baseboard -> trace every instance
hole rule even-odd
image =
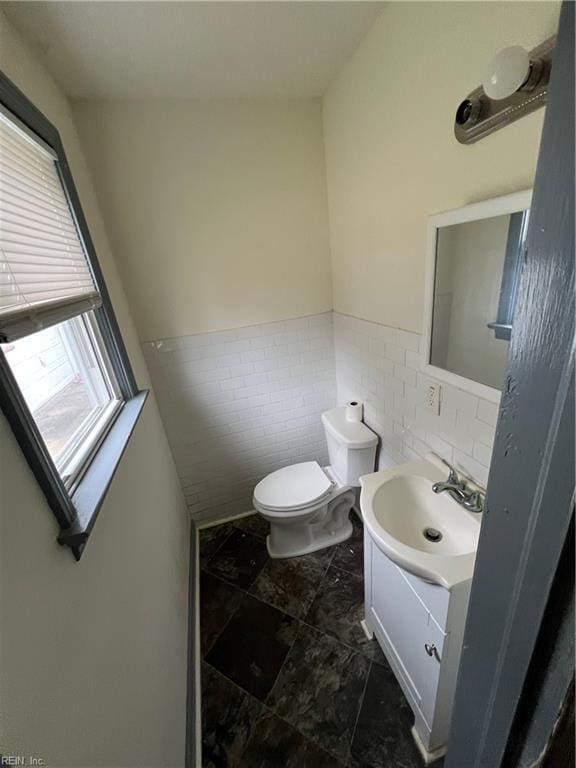
[[[198,565],[198,531],[194,521],[191,521],[189,563],[188,612],[188,638],[187,673],[186,728],[185,768],[196,768],[201,765],[201,722],[199,718],[200,708],[200,684],[199,612]]]
[[[200,574],[199,541],[199,532],[211,527],[243,518],[257,513],[252,509],[246,512],[231,516],[201,520],[191,519],[189,567],[189,596],[187,694],[185,768],[198,768],[201,764],[201,745],[202,741],[201,718],[201,664],[199,578]]]
[[[203,530],[218,525],[247,517],[252,515],[257,514],[256,510],[252,509],[242,513],[219,517],[211,517],[203,519],[193,518],[192,522],[195,526],[197,530]]]

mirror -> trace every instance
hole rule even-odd
[[[488,390],[492,390],[491,400],[496,398],[502,385],[507,361],[513,314],[521,269],[523,249],[529,214],[530,192],[507,196],[436,216],[431,219],[429,250],[430,263],[428,285],[428,327],[425,366],[435,370],[433,374],[482,396],[488,396]]]

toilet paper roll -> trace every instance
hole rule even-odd
[[[346,403],[345,409],[345,415],[347,420],[353,422],[361,422],[363,417],[363,406],[361,402],[353,400]]]

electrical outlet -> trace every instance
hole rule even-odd
[[[425,407],[427,411],[436,415],[440,415],[440,404],[441,388],[439,384],[429,384],[426,390],[425,403]]]

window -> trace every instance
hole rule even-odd
[[[87,462],[122,406],[122,396],[100,335],[94,314],[90,312],[23,338],[13,343],[2,345],[2,350],[53,461],[67,489],[73,490]]]
[[[4,76],[0,74],[0,403],[61,527],[59,541],[69,545],[79,559],[105,494],[147,394],[138,392],[117,326],[57,131]]]

